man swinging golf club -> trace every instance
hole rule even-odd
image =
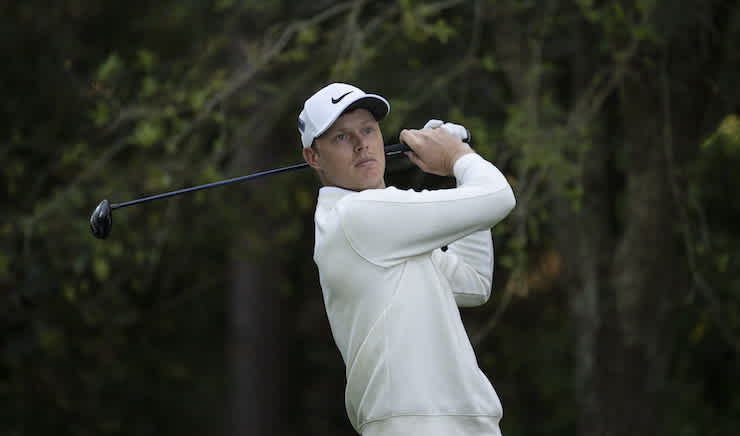
[[[346,365],[345,409],[355,430],[364,436],[413,435],[500,435],[501,404],[492,385],[479,368],[457,307],[482,305],[490,297],[493,269],[493,250],[490,229],[512,210],[516,202],[511,188],[500,171],[465,144],[466,129],[461,126],[432,119],[423,130],[402,130],[399,139],[411,148],[406,156],[424,172],[457,178],[457,188],[418,192],[385,186],[383,139],[378,123],[391,109],[386,99],[347,84],[332,83],[308,98],[298,120],[305,161],[318,173],[321,183],[315,214],[315,242],[314,259],[318,267],[325,305],[334,339]]]

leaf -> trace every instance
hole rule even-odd
[[[454,28],[449,25],[445,19],[439,18],[430,30],[433,35],[436,36],[439,41],[443,43],[447,43],[451,36],[452,36],[456,33]]]
[[[139,92],[140,97],[145,98],[150,97],[156,93],[159,87],[157,82],[155,78],[151,76],[146,76],[142,81],[140,93]]]
[[[102,126],[108,122],[110,118],[110,111],[109,107],[107,103],[103,101],[99,101],[96,106],[95,110],[90,113],[90,117],[98,128],[99,127]]]
[[[156,63],[156,57],[155,53],[149,50],[145,49],[140,49],[137,53],[137,65],[141,68],[147,71],[151,71]]]
[[[306,45],[311,44],[317,41],[319,35],[318,30],[316,26],[310,26],[305,28],[300,32],[298,34],[296,40],[299,44],[304,44]]]
[[[83,156],[85,156],[87,152],[87,144],[84,142],[80,142],[71,148],[64,150],[60,163],[64,166],[69,166],[78,164]]]
[[[727,153],[731,156],[737,155],[740,151],[740,116],[734,114],[730,114],[724,117],[717,129],[709,138],[702,143],[702,149],[707,150],[720,150]]]
[[[723,119],[718,129],[718,133],[724,137],[729,142],[731,150],[737,151],[740,147],[740,117],[734,114],[730,114]]]
[[[427,38],[425,36],[419,27],[416,21],[414,14],[408,10],[404,10],[402,14],[401,19],[402,28],[404,32],[411,40],[420,42]]]
[[[192,109],[196,111],[200,110],[203,106],[207,98],[207,92],[204,90],[199,90],[194,92],[190,95],[189,102]]]
[[[71,285],[68,284],[64,286],[63,290],[63,294],[66,300],[72,303],[76,302],[77,296],[76,289]]]
[[[486,55],[481,58],[481,64],[485,70],[491,72],[495,72],[498,68],[498,66],[492,55],[488,54],[490,55]]]
[[[706,316],[704,313],[698,321],[691,332],[689,338],[690,343],[695,344],[699,343],[705,335],[707,325]]]
[[[38,325],[37,330],[38,342],[41,348],[50,353],[55,354],[61,351],[64,346],[64,333],[61,329],[47,325]]]
[[[655,0],[638,0],[634,3],[637,9],[643,16],[649,15],[655,9],[656,5]]]
[[[234,0],[217,0],[214,5],[214,10],[218,12],[222,12],[233,7],[234,4]]]
[[[724,273],[727,272],[729,262],[730,258],[728,253],[720,253],[716,258],[717,269],[720,273]]]
[[[212,165],[209,165],[204,167],[201,171],[200,178],[204,183],[209,183],[223,178],[223,175],[217,168]]]
[[[614,7],[614,17],[617,21],[622,22],[626,21],[625,20],[625,16],[624,11],[621,5],[615,2]]]
[[[94,259],[93,264],[93,272],[96,278],[101,282],[106,280],[109,276],[110,270],[109,265],[106,259],[99,256]]]
[[[132,136],[132,143],[146,147],[148,147],[160,140],[163,135],[163,130],[160,123],[158,121],[150,120],[143,120],[138,123]]]
[[[112,78],[112,76],[120,72],[123,68],[123,62],[116,52],[114,52],[108,57],[98,69],[96,76],[98,80],[102,81],[106,81]]]

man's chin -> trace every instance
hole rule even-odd
[[[355,191],[361,191],[369,189],[381,189],[385,188],[385,183],[383,179],[377,180],[368,180],[358,181],[352,184],[353,188],[348,188]]]
[[[383,188],[385,187],[384,179],[380,173],[380,168],[375,165],[368,168],[357,168],[361,170],[359,175],[357,173],[353,185],[358,188],[354,190],[374,189]]]

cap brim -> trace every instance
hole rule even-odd
[[[329,129],[340,116],[350,111],[357,109],[367,109],[374,117],[378,121],[382,120],[389,112],[390,106],[386,99],[378,95],[372,94],[365,94],[356,100],[348,102],[347,106],[341,108],[332,119],[330,119],[326,126],[316,133],[314,137],[317,138]]]
[[[366,109],[371,112],[377,122],[381,120],[389,113],[389,106],[386,100],[379,96],[369,94],[371,95],[366,95],[348,105],[342,112],[342,114],[346,113],[359,108]]]

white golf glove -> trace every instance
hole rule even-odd
[[[441,127],[464,142],[470,143],[471,136],[469,131],[462,125],[446,122],[440,120],[432,119],[425,124],[423,128],[425,129],[429,128],[433,129]]]

